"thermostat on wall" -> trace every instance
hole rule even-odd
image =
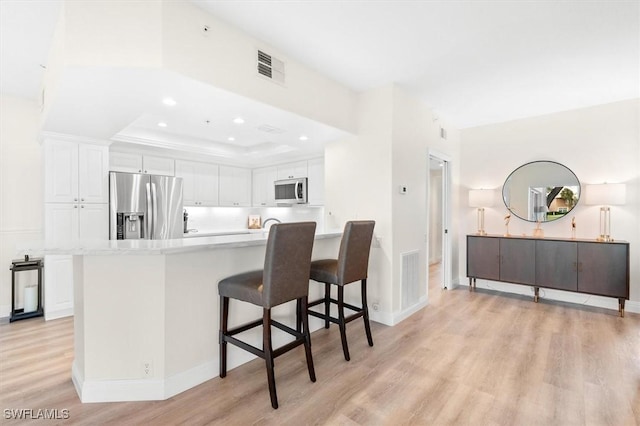
[[[407,186],[402,185],[400,186],[399,187],[399,193],[404,195],[408,193],[408,189]]]

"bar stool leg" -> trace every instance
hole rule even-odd
[[[265,361],[267,372],[268,385],[270,394],[271,403],[273,408],[277,410],[278,406],[275,382],[275,380],[273,350],[271,340],[271,313],[269,308],[263,308],[263,349],[265,357]]]
[[[305,307],[305,311],[303,311],[301,299],[297,299],[296,302],[296,331],[298,332],[302,332],[302,320],[303,312],[307,312]]]
[[[329,314],[330,316],[330,307],[331,299],[330,301],[331,290],[331,286],[329,283],[325,283],[325,296],[324,300],[325,308],[325,329],[329,329],[330,325]]]
[[[373,346],[372,336],[370,327],[368,309],[367,301],[366,282],[366,278],[361,281],[361,287],[363,316],[365,329],[368,342],[369,346]]]
[[[309,374],[310,379],[312,382],[316,382],[316,379],[313,361],[311,349],[311,343],[309,326],[308,317],[307,311],[308,297],[304,297],[303,299],[298,299],[301,304],[302,312],[302,317],[304,337],[304,341],[305,351]]]
[[[227,369],[227,343],[225,337],[228,331],[228,318],[229,302],[229,298],[222,296],[220,298],[220,327],[219,338],[220,344],[219,377],[223,379],[226,375]]]
[[[346,335],[346,324],[344,312],[344,286],[338,286],[338,313],[339,317],[338,319],[341,337],[344,356],[345,360],[349,361],[350,359]]]

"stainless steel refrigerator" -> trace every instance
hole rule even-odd
[[[109,172],[110,198],[110,239],[162,239],[183,238],[183,178],[164,176],[113,172]]]

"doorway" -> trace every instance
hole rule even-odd
[[[442,290],[451,288],[451,246],[449,229],[450,219],[450,159],[445,155],[439,153],[429,152],[428,192],[427,201],[428,205],[427,210],[428,236],[427,240],[428,268],[427,274],[428,278],[428,287],[427,292],[430,303],[435,302]]]

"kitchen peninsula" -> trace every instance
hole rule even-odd
[[[60,245],[45,243],[23,247],[20,254],[33,256],[50,255],[73,255],[75,311],[74,326],[74,357],[72,379],[82,402],[163,400],[195,386],[218,375],[218,304],[217,283],[223,277],[263,267],[267,236],[266,231],[249,234],[166,240],[82,241]],[[317,233],[313,251],[313,259],[337,256],[341,232]],[[261,309],[244,303],[242,309],[233,309],[230,324],[241,324],[260,317]],[[274,316],[286,323],[295,324],[295,305],[286,304],[274,309]],[[229,348],[229,362],[232,369],[254,357],[235,348]],[[247,332],[247,342],[261,346],[261,331]],[[320,286],[310,286],[311,298],[320,297]],[[276,333],[273,337],[275,346],[283,343],[287,337]],[[321,328],[321,321],[310,322],[312,330]]]

